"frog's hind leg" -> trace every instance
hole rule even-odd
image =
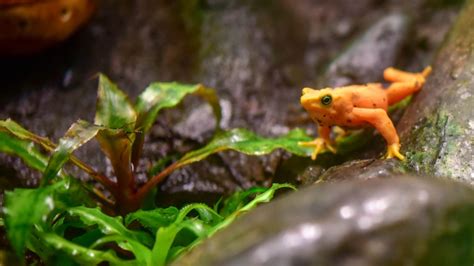
[[[399,70],[391,67],[384,70],[384,78],[388,81],[393,82],[386,90],[388,101],[388,105],[394,104],[402,100],[406,97],[420,90],[426,81],[426,77],[430,74],[431,70],[431,66],[427,66],[421,73],[412,73]]]

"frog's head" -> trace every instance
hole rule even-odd
[[[331,109],[334,101],[334,97],[333,94],[334,90],[330,88],[326,88],[318,90],[313,89],[309,88],[304,88],[302,91],[302,95],[300,99],[301,104],[307,111],[311,113],[315,113],[326,112]]]

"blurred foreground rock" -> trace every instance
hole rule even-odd
[[[427,178],[398,176],[393,178],[364,181],[350,181],[314,186],[290,194],[244,215],[229,227],[219,232],[176,262],[174,265],[255,265],[287,266],[314,265],[348,266],[387,265],[472,265],[474,258],[474,191],[471,187],[456,182]]]

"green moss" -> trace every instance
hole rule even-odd
[[[407,151],[405,152],[407,159],[404,163],[406,167],[420,173],[429,174],[433,174],[440,172],[450,175],[452,165],[445,158],[456,153],[459,149],[457,140],[457,136],[462,135],[463,129],[445,110],[441,110],[437,113],[424,119],[417,124],[409,136],[405,139],[403,147],[406,147]]]

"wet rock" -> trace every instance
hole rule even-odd
[[[358,84],[381,81],[383,70],[388,67],[395,65],[409,31],[409,24],[408,17],[401,13],[394,13],[381,19],[368,29],[343,53],[333,62],[329,66],[320,84],[325,87],[334,87],[352,84]]]
[[[232,114],[231,127],[248,127],[261,134],[268,135],[278,130],[284,123],[287,111],[281,106],[286,106],[297,100],[299,92],[286,84],[283,79],[285,66],[302,63],[304,54],[304,32],[298,26],[293,18],[280,5],[279,1],[237,1],[215,1],[209,2],[207,7],[199,11],[203,14],[200,23],[200,34],[199,63],[193,78],[205,84],[218,90],[220,96],[232,102]],[[291,45],[288,45],[288,39],[291,39]]]
[[[203,104],[195,108],[188,114],[185,115],[183,120],[174,125],[173,129],[182,136],[193,139],[197,141],[202,142],[204,138],[208,139],[210,134],[215,130],[215,119],[211,107],[207,104]],[[222,116],[220,124],[220,128],[226,129],[229,127],[229,123],[232,115],[232,109],[231,103],[227,100],[220,100],[220,104],[222,112]]]
[[[232,173],[230,173],[228,168],[224,166],[218,156],[214,156],[209,159],[183,168],[174,172],[159,186],[156,201],[159,206],[182,206],[187,203],[192,202],[204,202],[210,204],[217,201],[222,195],[228,195],[236,189],[242,187],[238,180],[232,178]]]
[[[406,153],[408,166],[418,173],[425,174],[450,177],[474,184],[474,97],[474,55],[471,50],[474,45],[474,19],[472,15],[474,11],[474,2],[469,0],[433,63],[434,70],[423,89],[415,98],[413,102],[407,109],[398,126],[402,144],[402,151]]]
[[[385,160],[367,159],[365,160],[354,160],[346,162],[346,163],[329,168],[326,172],[319,176],[318,182],[328,182],[348,180],[356,179],[357,180],[366,180],[378,178],[387,178],[395,175],[402,174],[406,171],[401,165],[399,161],[395,159]]]
[[[471,265],[474,261],[474,250],[471,245],[474,238],[474,192],[471,187],[455,182],[450,182],[429,178],[396,177],[396,178],[362,181],[340,182],[310,187],[283,197],[243,216],[230,226],[210,238],[177,261],[173,265],[343,265]]]
[[[304,49],[294,48],[304,46],[304,39],[299,28],[285,10],[280,7],[279,1],[218,1],[208,1],[206,6],[195,6],[200,15],[199,19],[191,21],[196,24],[192,27],[199,29],[198,46],[199,60],[192,76],[194,80],[216,89],[223,102],[228,103],[230,118],[225,122],[227,127],[245,127],[266,136],[274,136],[286,133],[289,129],[285,124],[286,106],[297,101],[299,92],[284,82],[285,66],[303,62]],[[267,185],[271,182],[282,153],[275,153],[269,156],[248,156],[232,152],[227,152],[217,156],[222,159],[209,167],[225,167],[231,175],[224,178],[237,181],[234,189],[251,187],[257,185]],[[212,132],[213,119],[205,118],[202,109],[198,107],[190,111],[174,128],[179,134],[199,141],[208,137],[208,132]],[[195,190],[191,192],[180,188],[180,197],[188,192],[191,198],[200,191],[207,193],[205,184],[209,184],[208,175],[203,175],[194,180]],[[177,182],[180,176],[171,174],[166,181],[180,186],[188,186],[184,183]],[[228,187],[221,187],[221,191],[228,191]],[[288,46],[288,39],[293,41]],[[213,117],[209,111],[208,117]],[[171,198],[177,198],[171,194]],[[277,16],[278,20],[273,19]]]

